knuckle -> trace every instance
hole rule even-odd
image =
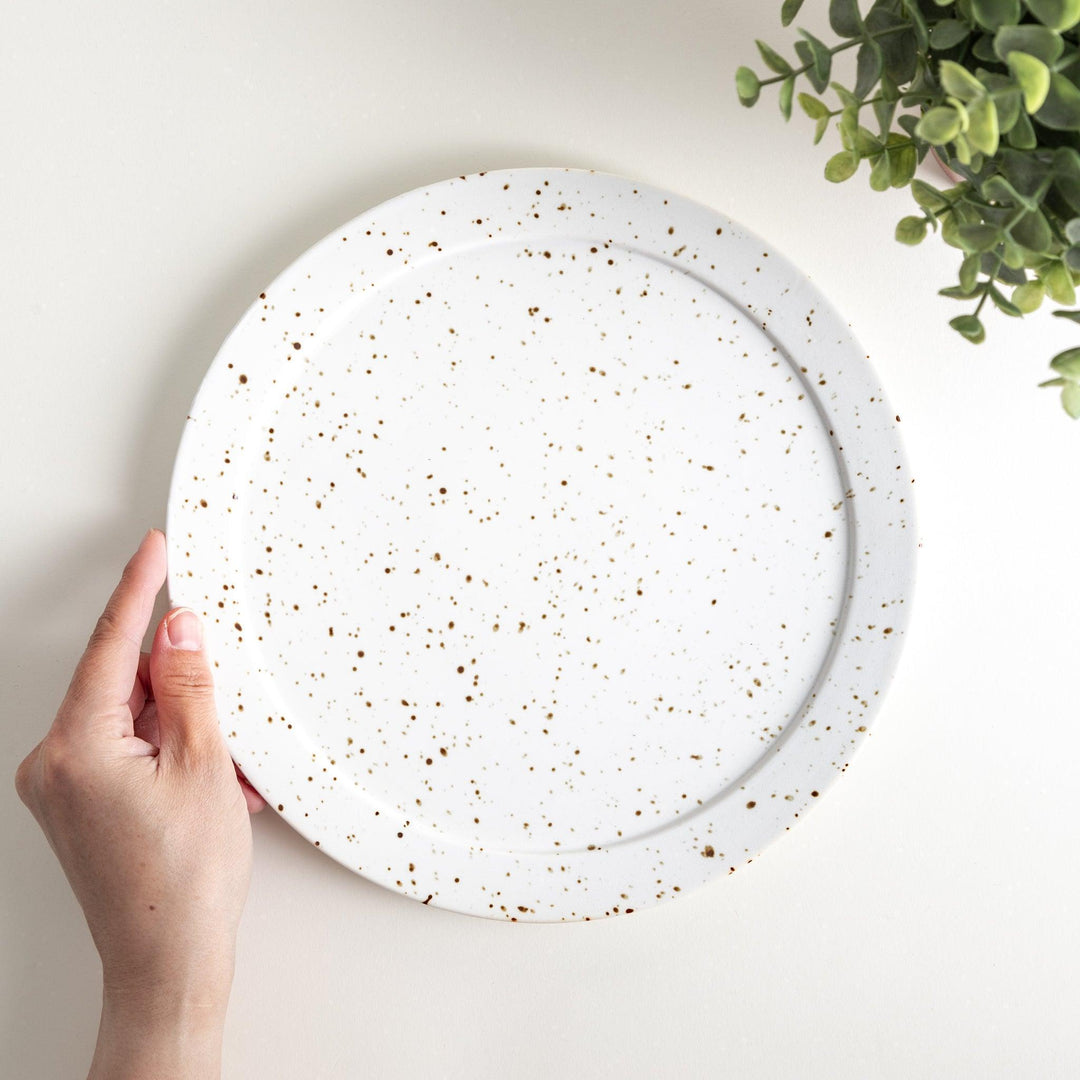
[[[32,753],[22,760],[15,773],[15,788],[18,796],[23,803],[29,805],[32,789],[32,780],[33,764],[36,754]]]
[[[88,647],[93,648],[114,640],[121,635],[122,631],[118,616],[110,605],[100,615],[90,636]]]
[[[176,691],[182,692],[185,696],[212,697],[214,690],[213,678],[205,665],[196,663],[178,666],[170,673],[169,682]]]
[[[70,789],[78,785],[80,777],[80,759],[76,753],[60,739],[48,738],[40,745],[38,776],[42,794],[47,798],[52,794]]]

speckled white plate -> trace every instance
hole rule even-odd
[[[563,921],[632,911],[730,873],[795,822],[840,773],[861,741],[898,657],[915,562],[909,478],[893,414],[849,329],[805,277],[767,245],[715,211],[640,183],[586,172],[536,168],[460,178],[407,194],[365,213],[302,255],[248,310],[217,356],[194,403],[179,452],[169,504],[170,596],[208,616],[224,728],[237,763],[290,824],[348,868],[427,904],[503,919]]]

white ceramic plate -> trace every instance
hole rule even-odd
[[[725,216],[673,194],[609,175],[533,168],[460,178],[394,198],[334,232],[287,269],[245,314],[216,357],[193,406],[178,456],[169,505],[170,597],[208,617],[223,725],[237,764],[287,821],[347,868],[420,901],[476,915],[523,920],[583,919],[636,910],[730,873],[795,822],[847,765],[879,703],[899,652],[914,570],[910,482],[892,411],[850,331],[801,272]]]

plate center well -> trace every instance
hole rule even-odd
[[[662,827],[715,799],[771,748],[797,713],[828,655],[845,594],[848,540],[843,487],[830,441],[796,371],[752,320],[702,282],[645,254],[586,240],[506,242],[454,252],[390,280],[334,321],[334,331],[276,369],[278,395],[268,404],[263,445],[249,447],[239,517],[248,584],[243,599],[245,645],[271,699],[311,743],[313,788],[346,787],[365,805],[391,808],[450,844],[517,851],[570,850],[627,840]]]

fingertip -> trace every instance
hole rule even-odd
[[[250,814],[260,813],[266,806],[266,801],[253,787],[247,779],[238,765],[234,761],[234,768],[237,780],[244,795],[247,808]]]
[[[167,573],[166,547],[164,534],[159,530],[152,528],[146,532],[132,556],[128,561],[127,571],[143,572],[151,567],[156,592],[164,581]]]
[[[242,784],[242,788],[248,813],[253,816],[262,812],[266,806],[266,801],[259,794],[249,787]]]
[[[207,652],[198,634],[202,623],[191,609],[175,608],[160,620],[154,636],[149,666],[163,759],[206,760],[220,755],[225,749],[218,723],[213,673]]]
[[[164,618],[165,637],[171,647],[183,651],[196,652],[202,650],[204,638],[202,623],[196,612],[186,607],[172,609]]]
[[[151,544],[161,544],[164,540],[164,533],[160,530],[156,528],[149,528],[141,539],[136,552]]]
[[[151,619],[156,598],[166,578],[167,568],[163,539],[152,541],[149,532],[128,561],[98,621],[72,678],[68,692],[84,703],[95,703],[103,709],[116,708],[128,702],[136,675],[141,644]]]

